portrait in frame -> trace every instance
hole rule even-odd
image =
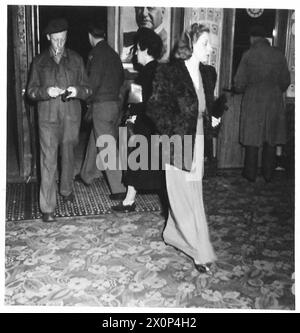
[[[169,59],[171,35],[171,8],[167,7],[120,7],[119,14],[119,27],[118,50],[122,61],[125,67],[130,67],[132,56],[132,48],[134,40],[134,36],[139,27],[146,27],[154,30],[162,38],[163,44],[163,54],[160,60],[162,63]]]

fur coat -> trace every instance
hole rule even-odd
[[[153,92],[147,104],[146,113],[148,117],[152,120],[156,127],[158,134],[170,136],[179,135],[183,144],[183,139],[185,135],[190,135],[192,139],[192,148],[191,152],[193,152],[198,116],[198,98],[191,78],[183,60],[175,60],[169,63],[160,65],[157,71],[153,84]],[[198,68],[201,72],[207,108],[210,109],[213,102],[214,91],[216,76],[212,71],[206,71],[202,69],[206,67],[202,65]],[[192,158],[184,159],[184,145],[182,144],[183,150],[181,164],[176,163],[176,167],[183,168],[181,169],[190,171],[193,154],[186,154]],[[170,162],[173,166],[175,161],[179,161],[174,148],[171,144],[170,151]],[[191,149],[191,147],[186,148]]]

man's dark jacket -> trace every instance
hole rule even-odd
[[[92,103],[108,101],[119,101],[119,92],[124,80],[124,72],[123,68],[122,63],[118,54],[109,46],[107,42],[103,40],[97,43],[97,45],[93,48],[89,54],[87,66],[87,71],[89,79],[89,82],[92,88],[93,92],[92,96],[88,100],[89,103]]]
[[[58,86],[57,67],[58,66],[53,59],[50,50],[48,49],[33,59],[31,71],[28,83],[27,92],[28,96],[33,100],[38,102],[39,121],[46,122],[57,122],[59,118],[59,109],[55,100],[48,95],[47,90],[49,87]],[[60,86],[61,89],[65,89],[73,85],[77,90],[77,98],[72,98],[66,103],[61,103],[59,107],[65,109],[65,118],[79,123],[81,119],[81,105],[79,99],[85,100],[91,93],[91,92],[82,58],[75,52],[69,49],[65,49],[62,59],[60,60],[64,67],[65,77],[65,86]]]

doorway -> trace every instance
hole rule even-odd
[[[233,79],[235,75],[243,53],[250,47],[249,32],[250,27],[256,25],[263,25],[266,31],[266,36],[274,46],[274,37],[273,32],[276,28],[276,15],[278,10],[272,9],[254,9],[252,12],[244,8],[227,10],[227,26],[223,27],[226,32],[223,36],[222,46],[224,46],[225,54],[224,58],[226,63],[222,73],[227,101],[228,109],[224,114],[222,118],[222,123],[218,137],[217,153],[218,165],[219,168],[242,168],[244,161],[244,150],[239,141],[239,132],[240,110],[242,95],[233,93],[231,89],[233,85]]]
[[[38,10],[39,12],[39,22],[40,44],[40,50],[42,51],[49,46],[46,37],[42,34],[49,20],[60,17],[64,17],[68,21],[69,25],[68,37],[66,46],[79,53],[86,62],[88,54],[91,48],[88,39],[88,29],[87,29],[89,22],[94,21],[102,22],[104,26],[107,27],[107,7],[99,6],[39,6]]]
[[[276,17],[276,9],[262,9],[251,12],[251,9],[248,10],[244,8],[242,9],[236,9],[235,16],[235,27],[232,63],[232,79],[236,72],[242,56],[245,51],[250,47],[249,32],[250,27],[255,25],[259,25],[263,26],[266,32],[266,38],[268,38],[271,44],[274,45],[274,33]]]
[[[11,37],[13,34],[12,11],[12,7],[8,5],[7,28],[7,130],[6,163],[7,181],[12,182],[18,180],[20,175],[20,165],[19,146],[18,137],[17,114],[16,95],[15,90],[15,86],[16,82],[15,77],[15,73],[14,52],[13,41]]]
[[[67,47],[77,52],[83,59],[85,64],[87,62],[88,56],[91,49],[88,38],[88,24],[91,22],[101,22],[105,28],[107,25],[107,7],[99,6],[38,6],[39,37],[39,44],[38,48],[40,53],[49,47],[48,41],[43,33],[46,26],[51,19],[60,17],[64,17],[68,22],[69,27],[68,32],[68,36],[66,46]],[[85,109],[85,103],[82,101],[82,118],[80,132],[79,143],[75,151],[76,160],[75,173],[79,173],[84,156],[87,143],[91,128],[91,124],[89,124],[84,121]]]

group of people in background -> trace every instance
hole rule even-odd
[[[120,94],[124,80],[124,73],[120,57],[106,42],[105,30],[95,25],[90,25],[88,37],[92,47],[86,68],[79,54],[65,47],[67,37],[68,23],[63,19],[56,19],[49,22],[44,34],[50,42],[50,47],[34,59],[29,79],[27,92],[29,97],[38,102],[41,170],[40,205],[45,223],[55,221],[54,213],[56,205],[58,150],[61,158],[61,174],[59,182],[59,191],[66,201],[74,200],[73,188],[74,172],[74,148],[78,142],[81,117],[81,99],[86,102],[88,109],[86,117],[92,119],[92,128],[84,161],[80,173],[74,178],[88,186],[100,175],[95,161],[100,148],[96,145],[98,138],[108,134],[118,140],[118,129],[123,118],[123,125],[132,128],[133,135],[127,139],[134,140],[135,135],[143,135],[149,143],[152,135],[178,136],[183,143],[185,136],[191,136],[191,145],[183,148],[190,149],[192,158],[189,162],[183,161],[181,169],[175,162],[177,151],[171,148],[169,162],[158,170],[151,170],[151,151],[148,151],[148,170],[119,169],[104,171],[111,190],[110,199],[120,201],[111,208],[118,212],[131,212],[135,210],[137,192],[141,190],[156,190],[167,208],[166,223],[163,233],[165,243],[173,246],[192,258],[196,269],[202,273],[209,273],[211,265],[217,258],[210,240],[203,200],[202,181],[204,170],[204,136],[203,123],[214,107],[214,92],[216,80],[216,71],[206,64],[211,50],[209,29],[205,25],[193,23],[189,31],[185,31],[175,45],[168,62],[159,63],[164,51],[164,44],[160,36],[151,27],[143,26],[134,34],[134,46],[131,51],[135,53],[139,71],[134,83],[141,88],[141,99],[134,103],[120,103]],[[286,61],[281,52],[268,44],[262,28],[251,29],[251,48],[244,54],[234,80],[236,91],[243,93],[241,124],[241,143],[247,147],[243,175],[250,181],[255,181],[257,173],[257,156],[259,147],[263,145],[263,177],[270,182],[274,168],[275,146],[286,142],[285,119],[282,94],[289,85],[289,73]],[[125,121],[123,105],[127,105]]]

